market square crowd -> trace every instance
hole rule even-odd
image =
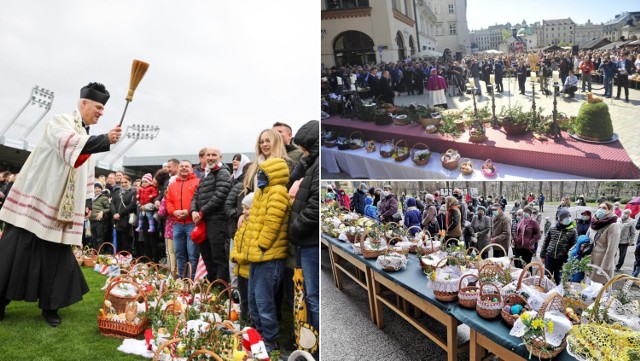
[[[269,352],[280,348],[281,310],[293,313],[293,267],[302,268],[309,324],[319,331],[319,177],[319,121],[309,121],[294,133],[288,124],[277,122],[257,135],[254,162],[242,153],[234,155],[229,168],[218,146],[207,146],[199,151],[199,164],[172,158],[153,174],[147,173],[139,180],[121,171],[95,178],[91,154],[106,151],[122,136],[119,125],[106,134],[90,137],[89,129],[102,115],[110,94],[102,84],[92,83],[82,88],[77,109],[73,113],[57,115],[47,123],[42,140],[32,153],[17,177],[5,171],[0,182],[0,193],[3,209],[0,215],[4,230],[0,244],[0,322],[5,318],[5,310],[12,300],[38,301],[46,322],[53,327],[63,322],[57,310],[79,301],[89,289],[76,262],[72,263],[71,246],[89,246],[98,250],[108,241],[116,247],[102,247],[103,252],[128,251],[135,257],[145,256],[157,263],[164,258],[171,271],[195,279],[199,258],[204,262],[208,281],[221,279],[238,288],[241,303],[241,319],[260,333]],[[45,163],[51,175],[61,174],[60,180],[32,175]],[[288,344],[281,346],[289,350],[297,347]],[[197,224],[201,234],[194,231]]]
[[[628,48],[623,47],[610,50],[588,50],[584,49],[574,52],[569,50],[537,51],[514,54],[473,54],[460,59],[438,58],[407,59],[396,62],[382,62],[378,64],[350,64],[328,68],[323,65],[321,69],[322,85],[322,92],[325,97],[323,110],[328,111],[330,102],[343,102],[352,97],[353,89],[367,89],[364,93],[359,93],[363,99],[371,99],[393,104],[396,97],[403,95],[422,95],[426,93],[426,103],[431,106],[447,106],[442,100],[446,95],[454,96],[469,91],[467,85],[471,83],[482,101],[483,87],[486,95],[494,91],[490,85],[494,81],[496,93],[504,93],[503,78],[516,77],[519,95],[530,95],[531,91],[526,89],[527,80],[533,71],[537,76],[537,81],[545,95],[553,92],[553,72],[558,72],[558,92],[572,98],[580,89],[583,93],[595,90],[604,90],[599,94],[607,98],[614,98],[614,84],[617,88],[614,99],[620,99],[624,94],[624,101],[629,101],[629,87],[632,79],[637,79],[640,72],[640,59],[638,47]],[[601,87],[591,86],[598,83]],[[511,90],[514,94],[516,89]]]
[[[336,188],[334,184],[327,186],[323,199],[324,204],[332,204],[340,209],[352,211],[381,223],[395,222],[409,229],[415,234],[420,229],[446,240],[453,238],[463,241],[467,247],[473,247],[481,250],[490,244],[499,244],[504,250],[511,251],[522,267],[531,262],[536,254],[553,277],[556,284],[560,283],[562,266],[572,257],[577,258],[591,256],[591,263],[601,268],[611,277],[624,265],[628,246],[635,246],[635,261],[632,274],[636,278],[640,273],[640,220],[637,209],[621,209],[619,202],[610,202],[604,194],[597,199],[597,208],[587,209],[584,196],[577,197],[574,204],[581,207],[579,219],[574,219],[570,210],[572,206],[569,197],[563,197],[555,212],[555,217],[542,217],[546,200],[542,192],[536,196],[532,193],[515,200],[511,209],[507,210],[508,201],[504,195],[497,196],[470,195],[457,188],[449,196],[436,191],[420,191],[416,196],[396,195],[391,184],[384,185],[382,189],[370,187],[362,182],[353,194],[349,194],[342,188]],[[590,276],[592,280],[604,284],[608,280],[594,269]],[[507,256],[494,248],[493,257]],[[486,250],[480,257],[486,258],[490,255]]]

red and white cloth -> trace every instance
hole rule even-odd
[[[244,349],[251,352],[253,358],[257,360],[265,361],[265,360],[269,361],[270,358],[267,352],[266,346],[260,334],[254,328],[246,327],[242,330],[244,331],[242,343]]]

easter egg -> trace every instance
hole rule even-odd
[[[511,307],[511,313],[514,314],[520,314],[522,312],[523,308],[523,306],[519,304],[517,304],[512,306]]]
[[[497,303],[498,302],[497,298],[493,298],[492,301],[492,302]]]
[[[510,314],[512,313],[511,311],[511,307],[507,306],[504,307],[504,312],[508,313],[506,314]]]

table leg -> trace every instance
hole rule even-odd
[[[335,277],[335,281],[336,287],[340,290],[344,289],[343,288],[341,274],[342,271],[337,267],[334,265],[338,264],[341,258],[338,254],[334,253],[332,249],[331,255],[332,254],[333,255],[332,259],[332,263]]]
[[[477,332],[472,328],[470,328],[470,340],[469,344],[470,354],[469,360],[472,361],[481,361],[482,357],[483,357],[484,351],[480,346],[477,341]]]
[[[373,282],[373,287],[371,287],[373,290],[373,295],[375,315],[375,320],[376,326],[381,330],[384,326],[384,321],[382,316],[383,306],[382,302],[378,299],[375,295],[381,294],[381,284],[377,282]],[[369,271],[372,272],[374,271]]]
[[[448,361],[457,361],[457,352],[458,348],[457,339],[457,330],[458,322],[453,316],[445,320],[447,343],[447,347]]]
[[[368,296],[370,313],[370,317],[374,324],[377,324],[377,320],[382,318],[381,313],[379,315],[375,306],[375,295],[373,287],[374,282],[373,281],[373,274],[372,276],[373,271],[367,267],[365,270],[365,279],[367,287]]]

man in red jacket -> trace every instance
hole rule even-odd
[[[197,247],[191,239],[190,234],[194,227],[194,223],[191,216],[190,209],[193,196],[200,181],[193,172],[191,163],[186,160],[182,160],[179,165],[178,176],[175,181],[169,185],[166,195],[166,204],[168,215],[173,217],[174,223],[173,233],[174,237],[174,246],[177,264],[178,272],[185,272],[185,268],[188,260],[191,266],[191,272],[187,271],[186,275],[194,276],[199,256]]]

